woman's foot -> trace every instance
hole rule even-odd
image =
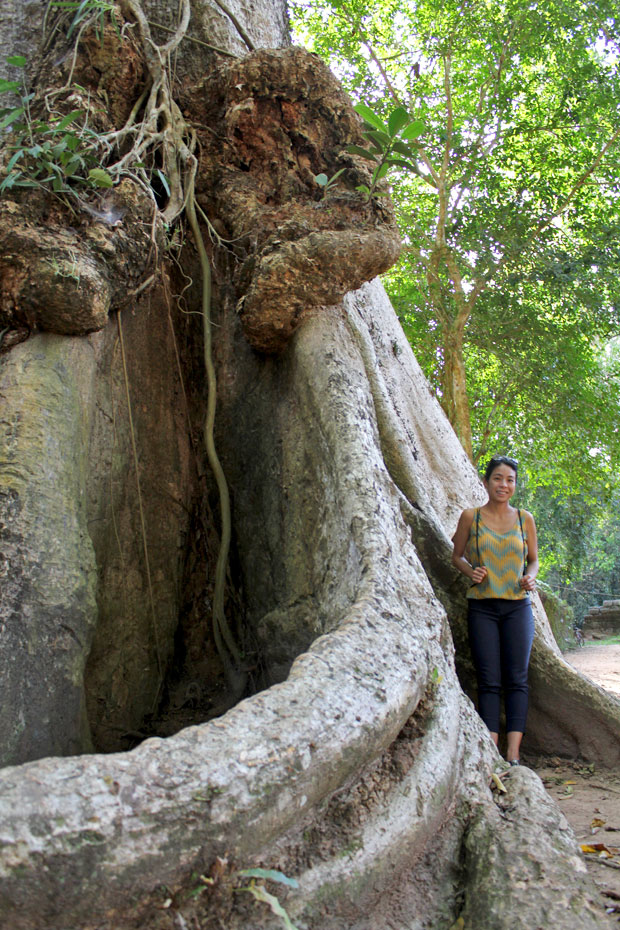
[[[510,760],[508,764],[511,766],[519,766],[520,764],[519,759],[512,759],[514,760]]]

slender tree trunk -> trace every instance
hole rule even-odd
[[[466,373],[463,355],[463,326],[445,325],[442,329],[443,361],[441,384],[441,404],[457,435],[469,459],[473,459],[472,437],[469,404],[466,379]]]

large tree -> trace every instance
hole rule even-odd
[[[477,2],[419,3],[382,2],[371,6],[352,0],[310,4],[294,3],[297,28],[336,69],[351,92],[384,115],[400,103],[427,126],[418,140],[415,163],[393,182],[406,255],[388,285],[415,346],[420,345],[429,374],[435,373],[439,398],[468,454],[475,459],[486,450],[490,434],[508,438],[495,421],[521,412],[519,392],[535,392],[539,383],[537,345],[546,353],[546,381],[572,419],[561,375],[556,379],[554,361],[563,358],[566,331],[543,325],[551,303],[554,319],[562,321],[565,310],[585,342],[581,352],[578,338],[571,354],[573,380],[579,378],[581,358],[592,354],[587,340],[618,331],[618,260],[615,228],[615,183],[620,163],[618,117],[620,97],[616,36],[617,4],[563,1],[541,5],[518,0],[503,5]],[[473,443],[468,387],[472,399],[485,405],[485,395],[491,397],[482,417],[475,411]],[[488,378],[498,364],[502,374],[492,386],[475,382],[479,366]],[[598,415],[610,421],[599,394]],[[481,357],[493,345],[490,365]],[[529,344],[518,337],[525,331]]]
[[[273,926],[268,910],[248,910],[255,897],[270,900],[255,880],[252,897],[231,892],[250,883],[240,866],[276,866],[300,882],[285,904],[300,925],[325,928],[500,926],[519,920],[576,928],[605,925],[566,823],[529,769],[513,770],[495,795],[490,788],[501,761],[455,674],[453,635],[464,685],[472,684],[464,638],[464,587],[450,565],[450,539],[460,508],[484,497],[476,475],[426,383],[378,281],[359,285],[393,261],[398,250],[388,203],[368,203],[354,190],[370,176],[354,157],[347,161],[344,187],[321,192],[313,179],[323,165],[335,172],[343,147],[361,132],[349,101],[316,56],[289,47],[280,3],[226,12],[201,0],[177,17],[177,4],[128,1],[120,9],[94,4],[95,20],[72,27],[78,7],[50,21],[42,60],[31,51],[34,132],[61,134],[53,163],[65,168],[93,129],[112,188],[100,195],[85,183],[89,161],[59,191],[38,172],[36,143],[27,176],[37,187],[10,190],[2,202],[0,395],[2,399],[0,472],[2,725],[0,911],[3,924],[16,929]],[[539,611],[528,750],[570,754],[613,766],[620,757],[619,704],[563,664]],[[215,446],[231,491],[232,543],[222,617],[216,591],[225,502],[201,439],[206,419],[208,445],[217,390]],[[164,739],[164,727],[187,702],[199,703],[195,724]],[[8,5],[2,20],[23,37],[33,11]],[[213,338],[217,389],[203,368],[203,335]],[[155,734],[129,752],[130,739]]]

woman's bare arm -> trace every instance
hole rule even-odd
[[[453,539],[453,545],[452,564],[464,575],[477,584],[483,581],[487,574],[487,569],[482,566],[474,568],[464,556],[471,527],[473,523],[475,512],[472,508],[462,512]]]
[[[539,570],[538,547],[536,525],[533,517],[529,512],[525,512],[525,523],[527,534],[527,563],[524,575],[520,580],[520,586],[527,591],[535,590],[535,579]]]

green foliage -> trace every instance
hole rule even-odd
[[[257,883],[255,879],[265,879],[294,888],[298,887],[298,882],[278,870],[258,868],[239,870],[238,875],[252,879],[248,885],[238,889],[249,893],[258,901],[267,904],[275,915],[280,918],[286,930],[298,930],[291,920],[285,908],[276,896],[267,891],[264,885]]]
[[[79,109],[46,121],[32,117],[30,105],[34,95],[27,93],[23,82],[0,80],[0,93],[18,94],[17,105],[0,108],[0,130],[10,130],[11,134],[5,148],[7,159],[4,178],[0,184],[0,193],[16,188],[44,188],[59,194],[74,194],[79,189],[107,188],[113,186],[113,179],[99,164],[99,136],[87,126],[84,112]],[[28,62],[21,56],[10,56],[6,62],[14,67],[24,68]]]
[[[298,888],[299,886],[297,881],[278,870],[259,868],[240,869],[238,874],[244,877],[264,879],[274,881],[292,888]]]
[[[303,41],[325,57],[356,100],[366,101],[367,131],[385,132],[391,113],[399,107],[425,127],[408,158],[412,171],[396,165],[391,179],[404,248],[401,263],[383,278],[411,344],[446,410],[454,357],[464,365],[473,439],[473,458],[480,461],[497,451],[512,451],[529,470],[532,480],[568,497],[588,492],[596,468],[612,486],[620,457],[620,434],[616,425],[620,393],[617,367],[608,363],[607,342],[620,331],[620,227],[617,221],[617,177],[620,172],[619,132],[620,84],[617,43],[618,1],[556,0],[543,5],[517,0],[504,4],[382,0],[370,7],[359,0],[292,1],[293,24]],[[382,148],[367,146],[379,165]]]
[[[325,197],[329,190],[336,185],[338,179],[346,169],[344,168],[338,170],[335,174],[330,177],[323,173],[321,173],[315,176],[315,182],[324,190],[323,196]]]
[[[107,0],[52,0],[51,7],[59,10],[74,11],[74,15],[67,33],[69,39],[76,30],[79,31],[94,23],[98,35],[102,39],[107,16],[116,27],[114,16],[114,3]]]
[[[391,168],[398,168],[417,173],[416,163],[417,153],[415,140],[424,133],[425,126],[420,120],[412,120],[404,107],[398,106],[390,112],[386,123],[366,104],[359,103],[354,108],[364,120],[365,126],[363,133],[369,148],[352,145],[347,146],[347,152],[360,156],[372,162],[374,166],[370,187],[363,185],[358,185],[357,190],[364,194],[368,200],[377,195],[376,187],[378,182],[387,175]]]
[[[597,491],[602,495],[597,499],[589,501],[577,494],[568,500],[553,496],[551,489],[534,488],[529,496],[528,505],[544,514],[544,535],[541,539],[542,575],[557,593],[572,606],[579,624],[590,607],[602,604],[604,600],[620,597],[620,489],[608,486],[610,477],[601,472],[600,480],[588,489],[591,497],[596,497]]]

